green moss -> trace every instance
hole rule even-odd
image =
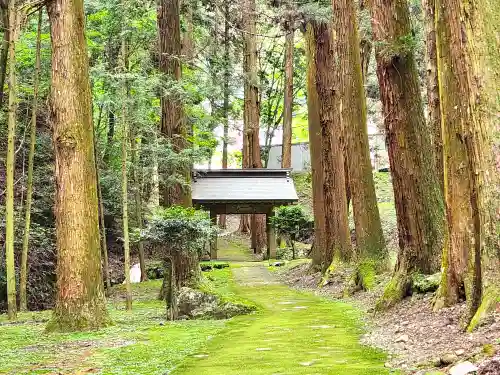
[[[472,332],[482,323],[489,313],[493,311],[500,302],[500,290],[496,287],[490,287],[485,293],[481,304],[468,326],[467,329],[468,332]]]
[[[491,357],[492,357],[496,354],[496,350],[493,344],[486,344],[484,345],[483,346],[483,352],[486,356]]]
[[[376,271],[377,265],[375,261],[371,260],[365,260],[358,265],[357,270],[358,283],[362,288],[364,290],[368,290],[372,289],[375,285],[376,277]]]
[[[376,310],[380,311],[385,310],[393,306],[398,302],[402,300],[408,293],[410,282],[408,276],[405,274],[400,272],[396,272],[393,276],[390,282],[386,285],[383,295],[379,299],[376,304]]]

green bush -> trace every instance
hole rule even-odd
[[[208,214],[204,211],[197,210],[193,208],[186,208],[178,206],[174,206],[166,209],[157,209],[149,220],[147,226],[141,233],[141,238],[171,252],[197,252],[201,255],[206,243],[215,233],[216,229],[212,226]]]
[[[278,235],[287,239],[292,249],[292,258],[295,259],[296,257],[295,242],[300,240],[302,238],[309,236],[314,226],[314,222],[305,212],[304,208],[299,205],[294,205],[292,206],[282,206],[276,209],[275,214],[271,219],[271,223]]]

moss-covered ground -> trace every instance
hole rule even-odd
[[[124,311],[123,286],[115,287],[109,299],[109,308],[114,325],[100,331],[68,334],[53,333],[48,335],[44,330],[51,312],[43,312],[22,314],[16,323],[9,323],[4,315],[0,315],[0,374],[78,374],[125,375],[254,374],[368,374],[372,375],[389,373],[383,366],[385,358],[383,353],[359,345],[360,323],[358,311],[344,303],[325,300],[310,294],[295,291],[277,282],[265,263],[250,262],[251,253],[238,249],[243,261],[231,264],[231,268],[215,269],[207,273],[202,288],[219,295],[223,300],[249,304],[257,309],[254,313],[225,321],[189,321],[165,322],[165,305],[156,299],[161,281],[152,281],[133,285],[134,303],[132,312]],[[234,250],[221,250],[227,254]]]

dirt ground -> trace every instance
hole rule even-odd
[[[375,301],[381,294],[389,275],[382,275],[377,281],[377,287],[369,292],[360,292],[346,299],[367,312],[366,324],[367,332],[362,338],[362,343],[382,349],[390,354],[386,366],[403,370],[407,374],[424,374],[428,371],[437,370],[447,374],[450,368],[457,363],[468,361],[480,367],[479,374],[500,374],[500,309],[491,315],[485,324],[472,333],[467,333],[461,328],[460,319],[465,308],[464,303],[434,312],[432,308],[433,294],[417,294],[409,297],[386,312],[378,313],[374,311]],[[299,289],[308,290],[329,298],[342,299],[346,280],[351,270],[341,269],[333,275],[329,284],[322,288],[317,287],[321,274],[308,274],[308,264],[303,264],[281,274],[282,279],[289,285]]]

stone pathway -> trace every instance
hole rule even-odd
[[[311,294],[295,291],[279,283],[271,272],[261,263],[234,264],[232,269],[236,283],[235,293],[239,296],[252,301],[262,307],[254,314],[238,317],[229,321],[223,333],[216,336],[206,344],[205,348],[174,371],[172,375],[320,375],[326,374],[367,375],[389,374],[388,369],[384,368],[385,354],[359,345],[359,313],[350,306],[344,303],[325,300]]]

